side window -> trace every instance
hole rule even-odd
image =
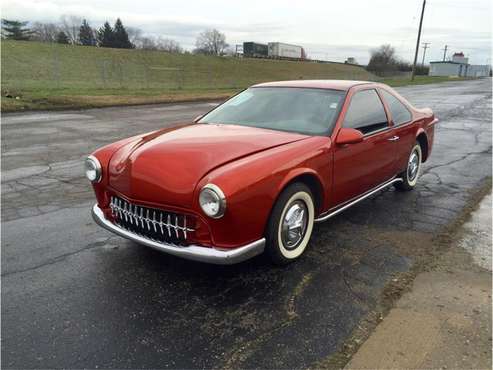
[[[412,117],[410,112],[405,105],[400,102],[395,96],[388,92],[384,90],[379,90],[381,91],[385,101],[386,101],[390,111],[394,125],[400,125],[411,121]]]
[[[372,89],[358,92],[352,97],[349,107],[344,120],[343,127],[352,128],[359,130],[364,134],[369,134],[375,131],[388,127],[388,123],[385,111],[381,101],[376,91]]]

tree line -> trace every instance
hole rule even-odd
[[[86,19],[82,19],[74,16],[62,16],[59,23],[49,23],[35,22],[30,25],[26,22],[15,20],[2,19],[2,38],[7,39],[30,41],[53,42],[64,44],[120,48],[124,48],[128,49],[135,48],[135,44],[131,42],[128,32],[119,17],[112,27],[107,20],[99,29],[92,28]]]
[[[86,19],[79,17],[66,15],[61,17],[58,23],[29,22],[14,20],[2,19],[2,26],[1,33],[2,39],[45,42],[78,45],[130,49],[136,48],[148,50],[158,50],[173,53],[182,53],[186,52],[178,42],[172,39],[160,36],[144,35],[141,29],[132,27],[125,27],[119,17],[112,27],[107,20],[100,28],[93,28]],[[222,55],[228,53],[228,45],[224,34],[215,29],[209,29],[200,33],[196,40],[196,47],[192,52],[197,54]]]
[[[2,19],[2,30],[1,35],[3,39],[24,40],[28,41],[53,42],[65,44],[131,49],[136,48],[148,50],[158,50],[173,53],[187,53],[176,40],[159,36],[144,35],[141,29],[132,27],[125,27],[119,17],[112,27],[107,20],[99,29],[92,28],[87,20],[76,16],[64,16],[60,17],[60,23],[48,23],[36,22],[32,23],[15,20]],[[412,68],[411,64],[401,59],[396,55],[395,48],[388,43],[370,51],[371,56],[366,69],[377,75],[385,75],[397,72],[410,72]],[[202,32],[197,36],[195,48],[192,52],[196,54],[217,55],[223,55],[233,53],[228,44],[224,34],[215,29],[210,29]],[[429,67],[417,65],[416,74],[428,74]]]
[[[388,44],[386,44],[370,51],[370,59],[366,68],[368,71],[380,76],[387,75],[391,75],[396,72],[412,72],[412,65],[398,57],[396,53],[395,48]],[[416,65],[416,74],[421,75],[427,75],[429,70],[429,66],[420,65]]]

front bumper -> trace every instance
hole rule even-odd
[[[97,224],[116,234],[140,244],[142,244],[166,253],[187,259],[203,262],[222,265],[228,265],[238,263],[253,257],[263,252],[265,245],[265,237],[249,244],[229,250],[224,250],[196,245],[180,246],[158,242],[138,235],[119,227],[106,219],[102,211],[96,203],[92,209],[92,214],[93,218]]]

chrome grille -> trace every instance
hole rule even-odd
[[[110,200],[110,207],[114,221],[117,225],[129,231],[156,241],[160,241],[175,244],[186,244],[189,233],[195,230],[187,225],[191,225],[186,215],[136,205],[116,196],[112,196]]]

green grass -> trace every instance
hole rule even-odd
[[[1,85],[2,95],[1,108],[3,112],[36,109],[57,109],[99,107],[105,106],[170,102],[225,98],[239,90],[256,83],[277,80],[300,79],[343,79],[366,80],[376,78],[360,67],[335,63],[328,64],[255,59],[170,54],[156,51],[128,50],[17,41],[1,41],[2,80]],[[439,82],[434,78],[419,77],[414,83]],[[402,80],[390,80],[393,85],[408,84]]]

